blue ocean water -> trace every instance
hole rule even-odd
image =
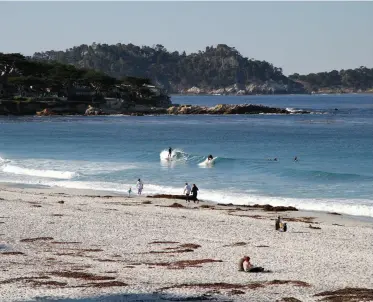
[[[0,182],[6,182],[104,190],[125,193],[131,186],[134,191],[137,179],[141,178],[144,183],[144,194],[159,193],[181,194],[185,182],[198,184],[200,198],[223,203],[252,204],[292,205],[302,209],[328,211],[373,217],[373,95],[360,95],[313,95],[261,96],[172,96],[173,103],[206,105],[250,103],[289,108],[295,112],[300,109],[310,110],[313,114],[301,115],[236,115],[218,116],[208,115],[132,117],[128,116],[62,117],[0,117]],[[175,149],[174,156],[171,162],[163,159],[169,146]],[[209,153],[216,157],[212,166],[203,164]],[[299,161],[292,161],[296,155]]]

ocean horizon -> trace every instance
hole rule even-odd
[[[17,184],[97,190],[127,194],[129,187],[135,192],[135,184],[139,177],[144,183],[144,195],[159,193],[182,194],[185,182],[199,186],[199,199],[222,203],[245,204],[265,204],[291,206],[304,210],[335,212],[353,215],[373,217],[373,95],[365,94],[346,95],[284,95],[262,96],[172,96],[172,103],[213,106],[219,104],[238,104],[247,103],[286,108],[295,114],[224,115],[132,116],[79,116],[23,117],[7,116],[1,117],[0,182]],[[166,160],[169,146],[174,150],[172,160]],[[205,164],[208,154],[215,156],[212,164]],[[296,114],[298,110],[308,110],[312,114]]]

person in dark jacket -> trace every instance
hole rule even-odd
[[[198,202],[196,203],[200,203],[199,202],[197,198],[198,190],[199,190],[197,186],[194,184],[193,184],[191,192],[192,192],[192,197],[195,204],[197,200]]]

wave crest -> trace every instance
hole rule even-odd
[[[64,171],[50,170],[41,170],[24,168],[12,165],[4,165],[1,170],[4,172],[9,173],[20,175],[24,175],[40,177],[46,178],[63,179],[71,179],[79,175],[77,172]]]

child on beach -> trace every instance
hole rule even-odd
[[[130,195],[132,192],[132,188],[130,187],[128,191],[128,197],[130,197]]]

